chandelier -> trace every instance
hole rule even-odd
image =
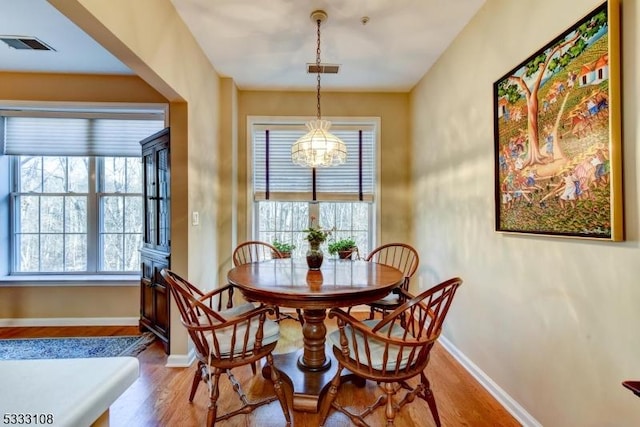
[[[301,166],[314,168],[321,167],[327,167],[341,164],[346,161],[347,151],[345,143],[336,136],[329,132],[331,122],[326,120],[321,120],[321,108],[320,97],[321,81],[320,72],[321,68],[320,55],[320,31],[321,23],[327,19],[327,15],[323,10],[318,10],[311,13],[311,18],[317,25],[317,39],[316,60],[317,82],[317,114],[316,119],[305,123],[309,132],[297,140],[292,146],[291,151],[292,161]]]

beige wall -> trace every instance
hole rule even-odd
[[[78,325],[88,321],[92,324],[118,325],[131,319],[139,317],[140,291],[136,284],[132,282],[132,286],[67,286],[63,285],[41,286],[19,286],[4,288],[0,288],[0,319],[11,319],[8,324],[33,325],[49,325],[45,319],[56,319],[56,324],[67,324]]]
[[[218,207],[218,249],[219,255],[218,272],[221,282],[225,277],[232,264],[231,259],[232,251],[237,243],[237,180],[235,179],[237,168],[238,122],[238,90],[232,79],[224,77],[221,81],[220,101],[221,109],[220,127],[221,131],[220,142],[218,149],[218,156],[220,168],[219,176],[221,189]]]
[[[379,219],[380,235],[380,244],[395,241],[411,242],[412,236],[411,206],[414,202],[411,198],[410,167],[412,160],[409,149],[409,95],[405,93],[361,93],[321,92],[322,117],[380,117],[381,122],[380,191],[380,204],[381,214]],[[316,117],[316,94],[311,92],[239,91],[238,132],[238,160],[239,166],[238,181],[239,185],[238,200],[238,238],[240,242],[247,238],[247,192],[247,159],[246,155],[247,139],[247,116],[297,116]]]
[[[494,232],[493,159],[493,112],[492,83],[602,2],[598,0],[557,1],[553,0],[489,0],[411,94],[414,200],[415,237],[421,256],[420,278],[425,286],[457,274],[465,280],[447,322],[445,337],[541,424],[547,426],[640,426],[639,400],[619,384],[623,379],[640,377],[640,341],[638,334],[640,311],[638,210],[637,101],[640,97],[638,84],[640,11],[637,2],[622,0],[624,181],[627,242],[617,243],[502,234]]]
[[[56,74],[4,72],[0,74],[1,84],[0,89],[0,100],[59,102],[93,102],[130,103],[166,103],[166,99],[159,93],[137,76],[117,75],[87,75],[58,73]]]

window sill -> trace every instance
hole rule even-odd
[[[76,286],[80,287],[101,286],[139,286],[140,278],[139,274],[121,275],[58,275],[54,276],[42,275],[38,275],[0,276],[0,287],[25,286]]]

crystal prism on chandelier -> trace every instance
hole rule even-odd
[[[306,123],[309,132],[297,140],[293,145],[291,149],[291,156],[294,163],[301,166],[314,168],[319,167],[327,167],[341,164],[346,161],[347,151],[345,143],[338,137],[329,132],[331,122],[326,120],[321,120],[320,93],[320,24],[327,19],[327,15],[324,11],[318,10],[311,13],[311,18],[317,25],[317,44],[316,55],[317,77],[317,118]]]

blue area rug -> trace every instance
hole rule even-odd
[[[138,336],[81,337],[75,338],[9,339],[0,339],[0,360],[47,359],[104,357],[131,356],[136,356],[155,340],[155,336],[148,332]]]

